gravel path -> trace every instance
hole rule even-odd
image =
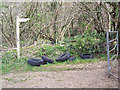
[[[105,61],[100,61],[96,62],[87,64],[78,64],[73,66],[77,68],[83,68],[81,69],[72,70],[64,71],[60,71],[54,72],[56,71],[46,72],[38,72],[20,73],[12,73],[5,75],[2,76],[2,84],[3,88],[118,88],[118,80],[113,77],[110,77],[110,79],[107,75],[107,62]],[[72,65],[69,65],[69,67],[72,67]]]

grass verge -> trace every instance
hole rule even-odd
[[[21,50],[21,58],[17,59],[16,51],[8,52],[4,53],[2,57],[2,74],[4,74],[16,72],[28,72],[33,71],[31,72],[40,71],[55,71],[70,70],[74,70],[78,68],[76,68],[66,67],[69,65],[75,65],[81,63],[86,63],[95,62],[99,60],[102,61],[107,60],[107,59],[106,55],[102,54],[104,55],[93,55],[95,56],[94,59],[82,59],[78,56],[76,56],[77,58],[72,62],[68,61],[62,62],[57,62],[55,61],[54,64],[48,64],[42,65],[38,67],[39,66],[32,66],[27,64],[28,59],[31,58],[41,58],[41,56],[46,55],[44,56],[53,57],[51,58],[55,60],[56,56],[57,58],[62,52],[57,49],[53,46],[49,46],[49,47],[46,45],[40,47],[39,46],[33,47],[27,49]]]

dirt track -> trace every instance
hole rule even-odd
[[[100,61],[96,62],[87,64],[80,64],[73,66],[77,68],[83,68],[81,69],[71,70],[67,71],[63,71],[53,72],[55,71],[47,72],[38,72],[20,73],[12,73],[5,75],[2,76],[3,80],[2,81],[3,88],[118,88],[118,80],[113,77],[108,78],[107,73],[107,62],[105,61]],[[68,67],[73,67],[72,65]]]

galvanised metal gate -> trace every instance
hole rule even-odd
[[[107,31],[107,59],[108,59],[108,76],[112,75],[112,76],[115,76],[117,78],[119,77],[113,74],[112,72],[113,68],[114,68],[118,59],[118,31]],[[112,34],[114,34],[115,37],[114,37],[114,39],[113,38],[111,39]],[[111,49],[111,46],[112,46],[112,49]],[[110,39],[111,39],[111,40]]]

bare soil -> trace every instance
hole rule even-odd
[[[70,70],[64,71],[57,71],[45,72],[38,72],[20,73],[13,73],[7,74],[2,76],[2,87],[5,88],[118,88],[118,80],[115,78],[111,76],[112,77],[108,77],[107,72],[107,61],[97,61],[97,62],[85,64],[70,65],[66,65],[66,67],[70,67]],[[62,66],[57,66],[60,68],[62,68]],[[75,69],[72,69],[73,68]]]

